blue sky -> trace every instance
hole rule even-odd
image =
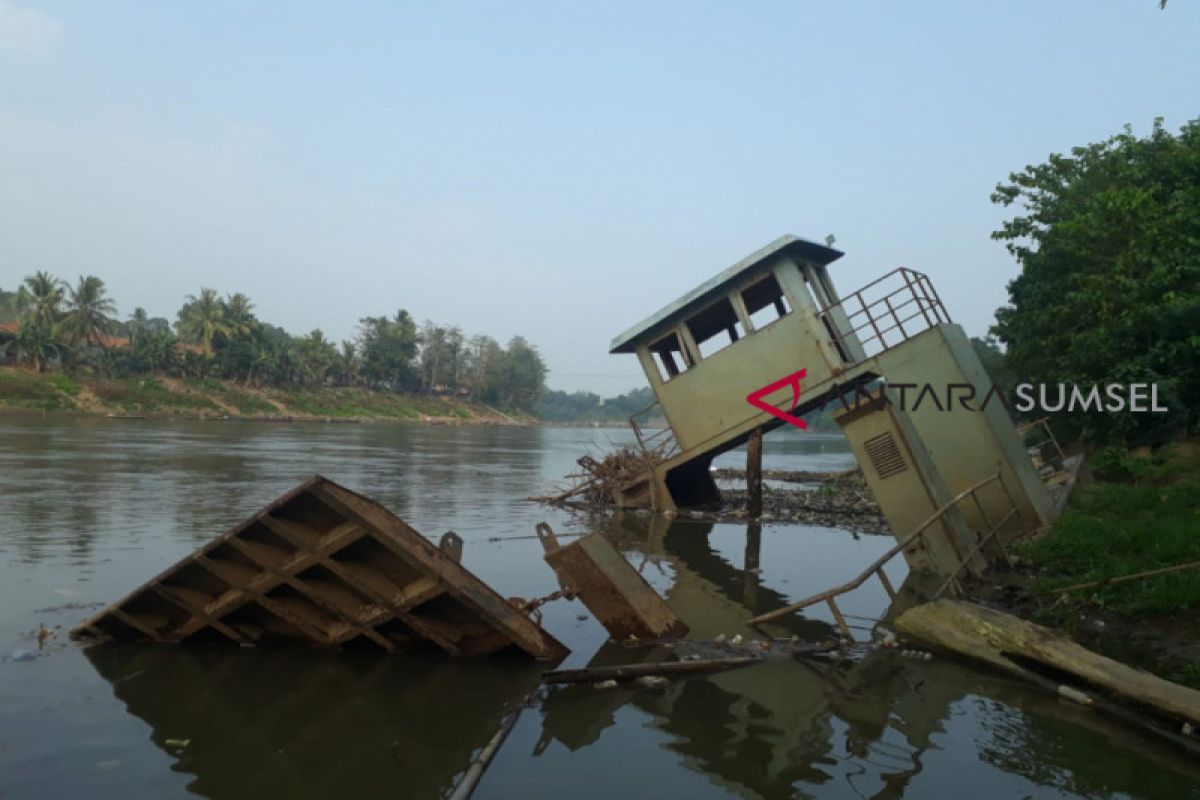
[[[437,3],[52,2],[0,0],[0,287],[9,288],[35,269],[103,276],[125,315],[138,305],[171,318],[185,296],[203,285],[250,294],[261,316],[299,334],[318,326],[334,339],[352,337],[359,317],[399,309],[503,340],[520,333],[539,346],[551,368],[552,387],[615,393],[643,383],[633,356],[607,356],[610,338],[747,253],[786,232],[819,240],[831,232],[846,254],[832,274],[844,294],[900,264],[928,273],[955,319],[973,335],[985,331],[1017,267],[990,234],[1007,213],[989,202],[990,190],[1011,171],[1131,125],[1141,133],[1160,115],[1171,129],[1200,114],[1200,6],[1175,0],[1161,13],[1153,0],[1059,0],[1055,2]]]

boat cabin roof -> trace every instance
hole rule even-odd
[[[732,265],[614,338],[610,345],[610,353],[631,353],[637,345],[660,335],[682,318],[689,316],[723,293],[730,284],[739,282],[757,272],[765,271],[771,267],[776,257],[786,255],[802,260],[824,265],[842,257],[842,252],[820,244],[791,235],[784,235]]]

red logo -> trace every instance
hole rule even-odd
[[[753,406],[760,409],[801,429],[807,429],[806,422],[790,413],[797,407],[801,390],[800,380],[806,376],[806,369],[802,368],[798,371],[765,386],[747,395],[746,400]],[[787,411],[772,405],[763,399],[767,395],[785,387],[790,385],[793,393],[792,402]]]

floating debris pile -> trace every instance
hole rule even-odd
[[[582,506],[612,506],[615,502],[615,492],[635,481],[664,460],[665,452],[663,447],[642,450],[631,446],[625,446],[608,453],[600,461],[589,455],[581,456],[576,462],[583,472],[568,474],[565,479],[573,482],[555,494],[527,498],[532,501],[555,505]]]
[[[835,479],[844,474],[840,472],[798,471],[763,469],[762,474],[763,479],[792,483],[822,484]],[[735,480],[744,481],[746,476],[745,470],[726,468],[716,468],[711,471],[713,477],[719,480]]]
[[[796,488],[763,487],[761,520],[773,522],[791,522],[846,529],[856,533],[889,534],[890,529],[860,468],[843,472],[767,470],[762,474],[764,478],[795,484]],[[581,510],[594,511],[616,508],[614,493],[638,479],[664,459],[662,450],[641,450],[626,446],[611,452],[599,460],[587,454],[576,461],[583,471],[566,476],[572,483],[553,494],[526,498],[531,501]],[[677,512],[687,517],[722,522],[738,522],[747,520],[749,492],[745,489],[721,489],[721,507],[716,510],[686,510]],[[722,468],[711,471],[714,478],[729,481],[745,480],[745,471]]]
[[[860,470],[856,469],[842,473],[794,473],[806,477],[796,482],[808,483],[807,478],[824,477],[818,488],[812,489],[763,487],[761,519],[765,521],[783,521],[842,528],[857,532],[876,534],[889,534],[890,530],[873,495]],[[736,489],[724,489],[722,493],[722,506],[719,512],[702,515],[715,518],[719,521],[744,520],[747,515],[748,491]]]

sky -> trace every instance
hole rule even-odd
[[[172,320],[185,296],[207,286],[250,295],[261,318],[300,334],[318,327],[335,340],[354,337],[359,318],[398,310],[506,341],[522,334],[546,357],[551,388],[616,394],[646,383],[633,355],[607,355],[611,338],[735,261],[786,232],[819,241],[831,233],[847,255],[830,268],[843,295],[900,265],[928,273],[952,316],[971,336],[985,333],[1018,266],[990,233],[1012,214],[988,198],[1010,172],[1131,126],[1143,134],[1160,115],[1173,130],[1200,113],[1200,4],[1179,0],[1084,0],[976,2],[529,2],[483,3],[0,0],[0,288],[10,289],[35,270],[103,277],[123,317],[139,306]]]

